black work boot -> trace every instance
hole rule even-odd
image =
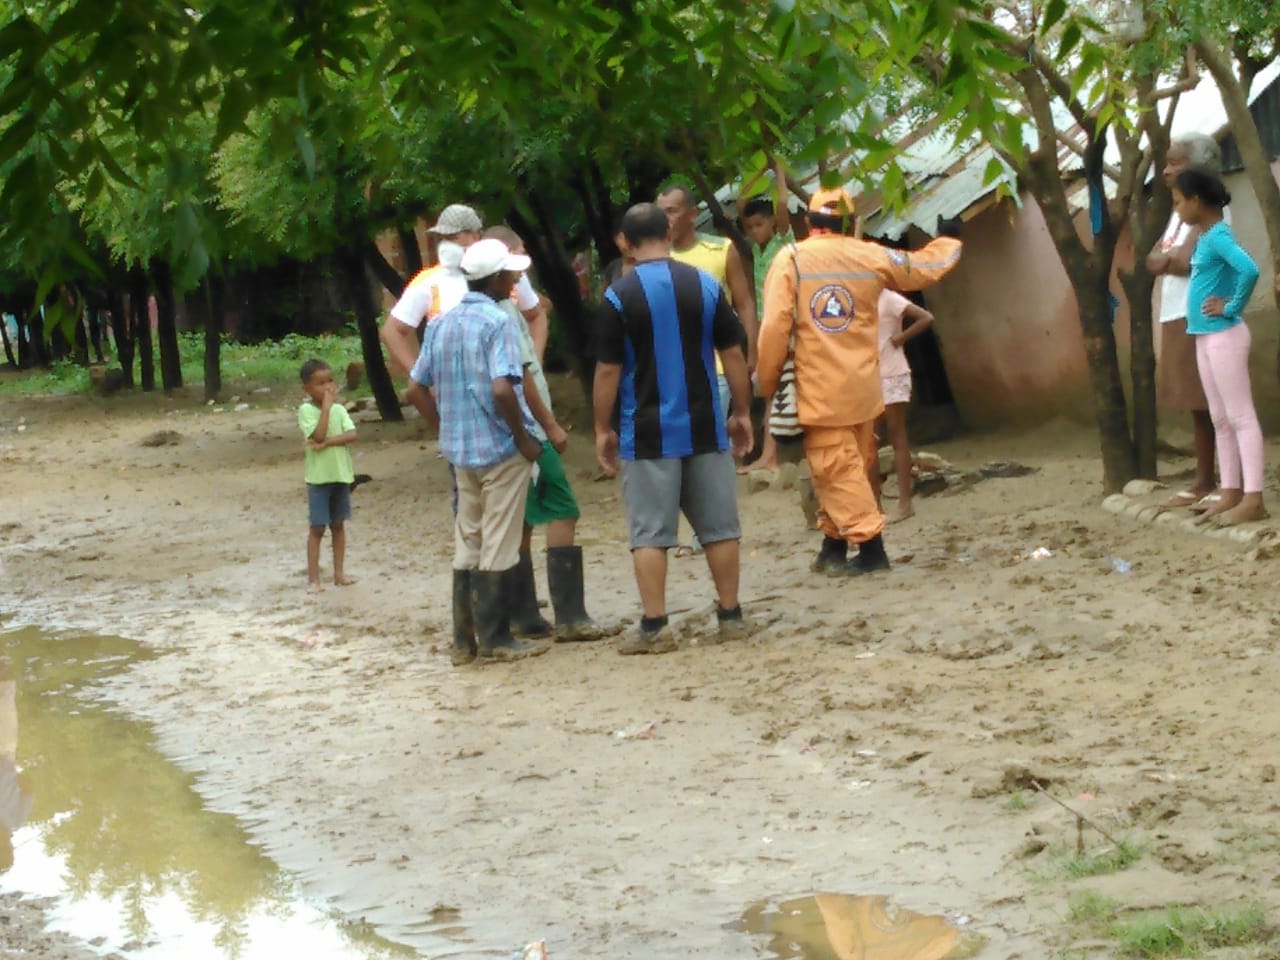
[[[860,544],[858,553],[855,557],[847,559],[844,564],[828,572],[832,576],[857,576],[870,573],[889,570],[891,566],[884,547],[882,537],[878,535],[872,539]]]
[[[520,551],[518,564],[510,571],[511,630],[513,634],[527,638],[541,638],[551,636],[554,627],[541,615],[536,592],[536,587],[530,552]]]
[[[514,638],[511,631],[512,578],[517,567],[504,571],[473,571],[470,578],[471,582],[472,602],[478,637],[478,657],[482,660],[516,660],[547,652],[548,645],[525,643]]]
[[[548,547],[546,560],[549,591],[555,615],[555,638],[557,642],[602,640],[609,632],[593,621],[585,610],[582,548],[577,546]]]
[[[454,666],[462,666],[472,662],[477,657],[477,650],[471,588],[471,579],[474,571],[467,569],[453,569],[452,613],[453,617],[453,645],[451,651],[451,661]]]
[[[817,573],[828,573],[845,564],[847,555],[847,543],[843,540],[824,536],[822,545],[818,555],[811,565],[811,571]]]

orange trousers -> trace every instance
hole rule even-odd
[[[804,448],[819,506],[818,524],[825,536],[855,545],[871,540],[882,532],[885,521],[869,481],[868,468],[878,457],[877,441],[873,421],[845,427],[804,427]]]

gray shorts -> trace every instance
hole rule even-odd
[[[679,545],[678,534],[679,515],[683,513],[702,545],[741,538],[741,533],[736,502],[736,469],[731,453],[726,451],[681,458],[624,461],[622,467],[623,494],[629,523],[630,547],[634,549],[644,547],[673,548]]]
[[[309,512],[309,522],[312,527],[320,527],[337,525],[342,523],[351,516],[350,484],[337,482],[324,484],[307,484]]]

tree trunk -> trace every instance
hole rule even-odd
[[[220,348],[223,323],[224,299],[224,289],[222,279],[216,267],[205,275],[205,289],[207,312],[204,336],[204,397],[206,401],[215,400],[222,390],[220,364]]]
[[[155,387],[155,376],[152,334],[148,304],[149,292],[146,274],[141,268],[135,268],[131,271],[129,292],[132,334],[136,338],[137,352],[140,370],[140,384],[144,391],[153,391]]]
[[[410,279],[417,275],[423,268],[422,258],[415,227],[412,226],[408,229],[401,227],[397,230],[399,238],[405,270],[405,276]]]
[[[356,316],[361,343],[366,377],[373,392],[379,413],[384,421],[395,422],[403,420],[398,397],[384,359],[379,332],[379,321],[381,316],[365,266],[365,260],[371,241],[362,241],[348,247],[341,257],[346,297]]]
[[[1267,233],[1274,273],[1273,299],[1280,308],[1280,187],[1273,176],[1269,156],[1261,141],[1257,126],[1247,102],[1248,93],[1234,73],[1230,60],[1212,40],[1204,38],[1195,43],[1196,50],[1220,89],[1225,109],[1245,166],[1245,171],[1256,197]],[[1277,373],[1280,377],[1280,356],[1277,356]]]
[[[1109,286],[1111,255],[1102,256],[1096,251],[1082,262],[1065,264],[1076,291],[1099,432],[1104,473],[1104,491],[1109,494],[1120,491],[1126,483],[1137,475],[1137,461],[1128,423],[1127,410],[1117,353]]]
[[[3,340],[3,345],[7,361],[11,367],[16,369],[18,365],[10,339],[7,326],[7,322],[3,316],[0,316],[0,336]]]
[[[162,384],[165,393],[183,387],[180,353],[176,327],[176,306],[174,296],[172,273],[166,261],[155,260],[152,267],[153,279],[157,301],[158,324],[157,328],[161,365]]]
[[[93,356],[96,363],[101,364],[105,362],[103,351],[103,306],[100,301],[95,303],[91,307],[87,316],[88,332],[88,339],[93,352]]]
[[[47,367],[50,363],[49,353],[45,339],[44,327],[45,319],[42,307],[36,307],[30,311],[27,327],[27,337],[28,355],[27,366],[36,366]]]
[[[518,208],[508,210],[508,220],[519,235],[525,240],[528,252],[536,267],[539,279],[545,287],[554,307],[554,316],[561,326],[574,360],[575,369],[589,399],[594,371],[589,342],[587,312],[571,262],[561,243],[557,232],[535,194],[529,194],[526,198],[539,222],[536,227]]]
[[[27,311],[20,310],[15,312],[17,320],[17,349],[18,365],[20,369],[28,369],[32,364],[30,330]]]
[[[81,303],[77,310],[74,334],[74,359],[78,365],[87,367],[90,361],[88,332],[86,324],[87,318],[91,312],[87,306]]]
[[[395,297],[399,298],[402,294],[406,285],[406,281],[385,258],[372,239],[365,239],[362,248],[364,258],[375,277],[382,286]]]
[[[1131,346],[1130,371],[1132,402],[1133,443],[1137,476],[1154,479],[1157,475],[1157,455],[1156,361],[1154,347],[1152,297],[1154,282],[1143,261],[1144,254],[1135,249],[1136,267],[1131,273],[1121,273],[1120,277],[1129,305]]]
[[[115,343],[117,361],[123,376],[124,385],[131,388],[135,385],[133,365],[135,348],[130,317],[124,288],[118,275],[112,270],[109,283],[108,297],[112,318],[112,333]]]

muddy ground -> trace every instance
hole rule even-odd
[[[731,927],[754,902],[828,891],[887,894],[912,909],[961,917],[988,940],[982,957],[1112,956],[1115,944],[1067,913],[1071,896],[1096,889],[1127,909],[1173,903],[1280,905],[1275,775],[1280,714],[1274,697],[1280,600],[1275,562],[1249,559],[1244,547],[1104,513],[1094,441],[1086,429],[1054,424],[1029,434],[965,437],[931,448],[962,469],[1013,458],[1039,471],[918,501],[918,517],[887,531],[893,574],[857,583],[816,578],[807,571],[816,546],[790,490],[743,491],[744,599],[761,632],[745,644],[699,645],[659,658],[619,658],[611,644],[564,645],[529,663],[452,670],[447,659],[450,526],[448,475],[419,424],[361,423],[356,469],[375,478],[356,492],[346,568],[360,582],[313,597],[304,590],[305,505],[291,391],[246,395],[249,410],[204,407],[193,397],[9,400],[0,403],[5,611],[10,620],[124,634],[169,652],[110,682],[109,696],[158,728],[163,749],[193,771],[210,808],[236,813],[268,852],[312,893],[430,956],[503,957],[528,940],[546,938],[553,958],[750,957],[764,944]],[[576,435],[570,456],[588,559],[588,605],[598,619],[636,616],[618,485],[595,481],[589,440]],[[1037,791],[1033,779],[1141,854],[1127,870],[1072,880],[1077,820]],[[693,638],[710,619],[712,592],[700,558],[672,561],[669,598]],[[6,907],[5,941],[15,956],[39,956],[37,912]],[[1105,855],[1111,842],[1086,829],[1087,851]],[[160,430],[173,431],[172,446],[142,445]]]

